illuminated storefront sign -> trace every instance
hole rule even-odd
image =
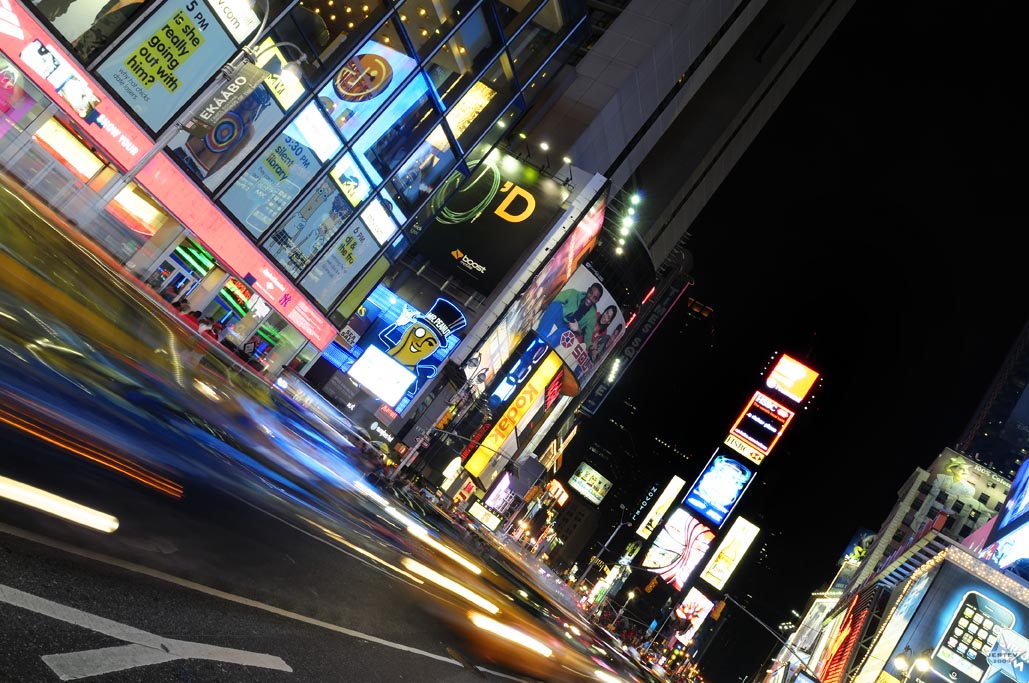
[[[564,506],[568,499],[569,495],[560,482],[556,480],[550,480],[547,484],[546,489],[550,495],[554,498],[558,506]]]
[[[686,482],[678,476],[674,476],[665,487],[654,503],[650,505],[646,515],[637,529],[636,534],[645,539],[649,539],[654,530],[667,511],[678,498]]]
[[[687,512],[685,508],[677,508],[669,517],[665,524],[658,533],[642,562],[642,566],[657,574],[677,590],[681,590],[701,560],[707,553],[714,538],[714,532],[708,527]]]
[[[480,522],[488,529],[495,532],[503,519],[494,512],[487,508],[479,502],[476,501],[471,504],[467,510],[468,514]]]
[[[712,458],[682,502],[717,526],[722,524],[753,479],[753,472],[740,461],[716,450]]]
[[[578,467],[568,481],[569,487],[578,492],[597,506],[611,489],[612,483],[584,461]]]
[[[182,172],[165,156],[159,155],[150,161],[137,176],[137,181],[157,198],[183,225],[188,225],[201,241],[211,249],[226,266],[241,276],[248,285],[303,335],[321,350],[325,349],[336,335],[336,328],[316,309],[307,300],[236,227],[216,209],[205,195],[183,176]]]
[[[472,475],[479,476],[496,453],[500,451],[504,444],[524,418],[530,415],[530,409],[542,400],[547,384],[562,368],[562,362],[555,352],[550,352],[496,423],[487,436],[469,459],[465,466]]]
[[[237,48],[217,17],[217,12],[199,0],[173,0],[164,4],[129,36],[125,42],[102,62],[96,71],[111,89],[155,132],[161,129],[193,96],[221,65],[225,64]]]
[[[51,42],[36,20],[17,3],[0,0],[0,50],[67,114],[80,122],[83,128],[110,157],[124,168],[131,168],[152,145],[148,136],[108,98],[101,96],[101,90],[65,51]]]
[[[714,555],[708,562],[701,574],[700,578],[716,589],[721,591],[750,546],[756,538],[759,531],[758,527],[742,517],[737,517],[720,543]]]
[[[776,364],[766,379],[765,383],[767,388],[778,393],[797,404],[802,403],[817,379],[819,374],[793,358],[784,354]]]
[[[761,392],[756,392],[751,400],[741,413],[732,427],[724,443],[759,465],[771,451],[795,415],[794,412]]]

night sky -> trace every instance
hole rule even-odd
[[[691,482],[759,384],[767,361],[776,352],[788,352],[823,373],[821,390],[762,466],[739,511],[763,527],[758,545],[774,532],[766,571],[743,564],[725,590],[747,599],[752,611],[774,626],[804,607],[810,593],[826,587],[850,538],[858,528],[878,529],[915,466],[927,467],[944,447],[955,445],[1029,313],[1023,254],[1020,159],[1013,141],[1024,128],[1023,110],[1015,106],[1024,81],[1013,13],[1004,3],[858,3],[692,227],[696,285],[690,294],[715,309],[712,326],[686,321],[681,309],[670,316],[590,424],[617,416],[627,395],[660,433],[695,456],[676,472]],[[773,638],[744,616],[728,620],[702,662],[710,682],[734,682],[756,673],[774,644]]]

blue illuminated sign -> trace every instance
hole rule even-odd
[[[405,409],[426,380],[435,377],[441,365],[460,341],[455,333],[467,326],[466,318],[459,308],[448,300],[438,297],[427,312],[423,313],[380,284],[372,292],[341,332],[342,337],[352,342],[350,349],[341,349],[339,368],[346,373],[369,347],[374,347],[383,354],[379,362],[388,362],[407,369],[414,377],[399,401],[392,405],[399,413]],[[362,386],[381,398],[394,397],[396,393],[393,384],[388,388],[375,386],[375,377],[389,375],[394,378],[398,373],[379,373],[365,374]]]
[[[522,344],[524,351],[518,356],[518,360],[514,364],[496,385],[489,399],[489,408],[494,414],[498,414],[501,410],[523,385],[537,366],[545,357],[550,348],[546,342],[535,334],[531,334],[530,338]]]
[[[753,478],[752,470],[735,458],[720,454],[718,450],[685,497],[683,503],[719,527],[725,520]]]

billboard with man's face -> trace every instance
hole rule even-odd
[[[593,272],[585,266],[580,266],[573,274],[562,289],[543,310],[535,331],[554,348],[574,374],[580,386],[584,385],[624,332],[625,326],[624,316],[611,295]]]

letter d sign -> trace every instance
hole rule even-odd
[[[510,192],[493,212],[499,217],[508,222],[517,223],[526,220],[534,211],[536,203],[534,197],[527,191],[515,185],[508,180],[501,189],[501,192]],[[519,213],[515,214],[510,213],[508,209],[516,197],[522,197],[526,203],[525,207]]]

